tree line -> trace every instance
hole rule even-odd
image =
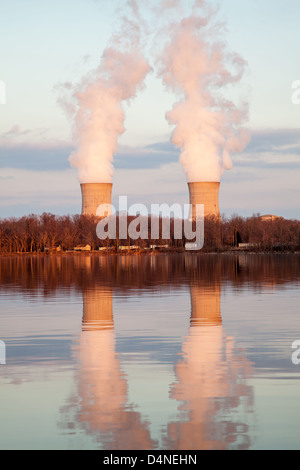
[[[135,245],[142,249],[148,248],[154,245],[166,247],[170,250],[183,250],[187,241],[184,237],[178,241],[175,236],[175,220],[170,221],[170,238],[162,239],[162,227],[165,220],[159,219],[161,239],[151,239],[151,222],[149,218],[149,239],[132,240],[128,235],[126,239],[120,239],[118,235],[114,240],[100,240],[97,235],[96,228],[99,219],[81,215],[73,215],[57,216],[53,214],[45,213],[41,215],[30,215],[19,218],[0,219],[0,253],[4,254],[21,253],[36,253],[51,252],[59,250],[63,251],[71,251],[78,247],[90,246],[91,250],[99,250],[102,246],[116,250],[121,246]],[[247,218],[234,215],[229,218],[222,217],[222,219],[210,218],[205,219],[205,235],[204,252],[231,250],[240,246],[252,251],[300,251],[300,221],[279,218],[274,220],[265,220],[257,214]],[[128,225],[134,220],[135,216],[128,216]]]

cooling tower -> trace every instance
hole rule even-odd
[[[82,198],[82,215],[96,216],[97,210],[99,206],[103,205],[107,205],[107,210],[104,211],[103,216],[105,217],[111,214],[111,204],[112,184],[106,183],[95,183],[93,184],[81,184]]]
[[[219,196],[220,182],[199,182],[195,183],[189,183],[190,203],[192,207],[192,212],[189,217],[194,220],[196,219],[196,205],[204,205],[204,216],[206,217],[213,216],[219,219],[220,218],[219,203]]]

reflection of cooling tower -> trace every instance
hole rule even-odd
[[[204,205],[204,217],[210,216],[220,218],[219,203],[219,196],[220,182],[198,182],[196,183],[189,183],[190,200],[190,204],[192,205],[192,219],[196,219],[196,205]]]
[[[221,285],[215,284],[210,287],[205,286],[205,287],[191,285],[190,289],[191,297],[191,321],[193,325],[203,325],[208,324],[216,326],[222,324],[221,309]]]
[[[98,288],[99,289],[88,290],[83,292],[83,329],[91,331],[109,329],[113,329],[114,325],[113,314],[113,292],[111,288],[104,289]]]
[[[220,301],[222,285],[216,282],[206,283],[191,284],[190,288],[192,309],[192,320],[191,327],[182,347],[182,357],[176,364],[175,369],[177,381],[171,386],[171,397],[179,401],[180,420],[169,422],[167,436],[167,448],[179,450],[191,449],[204,450],[244,450],[250,447],[250,431],[247,419],[253,408],[242,409],[241,405],[245,403],[251,406],[253,390],[246,382],[250,372],[248,360],[235,348],[233,339],[226,336],[222,323]]]
[[[114,450],[118,449],[135,450],[154,449],[155,443],[151,438],[148,422],[144,420],[141,414],[135,410],[133,405],[128,406],[128,389],[127,380],[122,370],[120,359],[116,351],[116,342],[113,315],[113,288],[96,286],[89,289],[83,290],[83,325],[79,343],[75,350],[78,362],[77,373],[77,388],[78,402],[70,399],[71,407],[76,406],[74,415],[76,419],[75,424],[67,419],[68,431],[73,433],[77,424],[89,434],[96,440],[102,443],[105,449]]]
[[[108,183],[96,183],[92,184],[81,184],[82,198],[82,215],[96,216],[97,210],[100,205],[107,205],[107,211],[106,208],[102,215],[105,217],[111,214],[111,204],[112,184]]]

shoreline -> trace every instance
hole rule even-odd
[[[59,252],[55,251],[51,252],[32,252],[10,253],[0,253],[0,259],[6,257],[22,257],[26,256],[39,257],[67,257],[72,256],[76,257],[93,256],[105,257],[134,256],[139,256],[146,255],[150,256],[169,255],[175,255],[184,254],[190,256],[201,256],[218,255],[222,256],[227,255],[281,255],[300,255],[300,251],[287,250],[279,251],[269,251],[265,250],[257,251],[252,250],[230,249],[232,250],[214,251],[209,252],[201,251],[173,250],[157,250],[153,251],[145,250],[135,250],[137,251],[125,250],[116,252],[94,251],[93,250],[80,252],[76,251],[67,251]]]

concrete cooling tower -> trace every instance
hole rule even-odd
[[[220,219],[219,202],[219,196],[220,182],[197,182],[195,183],[189,183],[190,203],[192,207],[192,213],[190,216],[194,221],[196,218],[196,205],[204,205],[204,217],[215,217]]]
[[[92,216],[96,216],[98,207],[102,205],[107,205],[107,211],[106,208],[102,215],[105,217],[111,215],[111,206],[112,184],[106,183],[96,183],[90,184],[81,184],[82,200],[82,215]]]

